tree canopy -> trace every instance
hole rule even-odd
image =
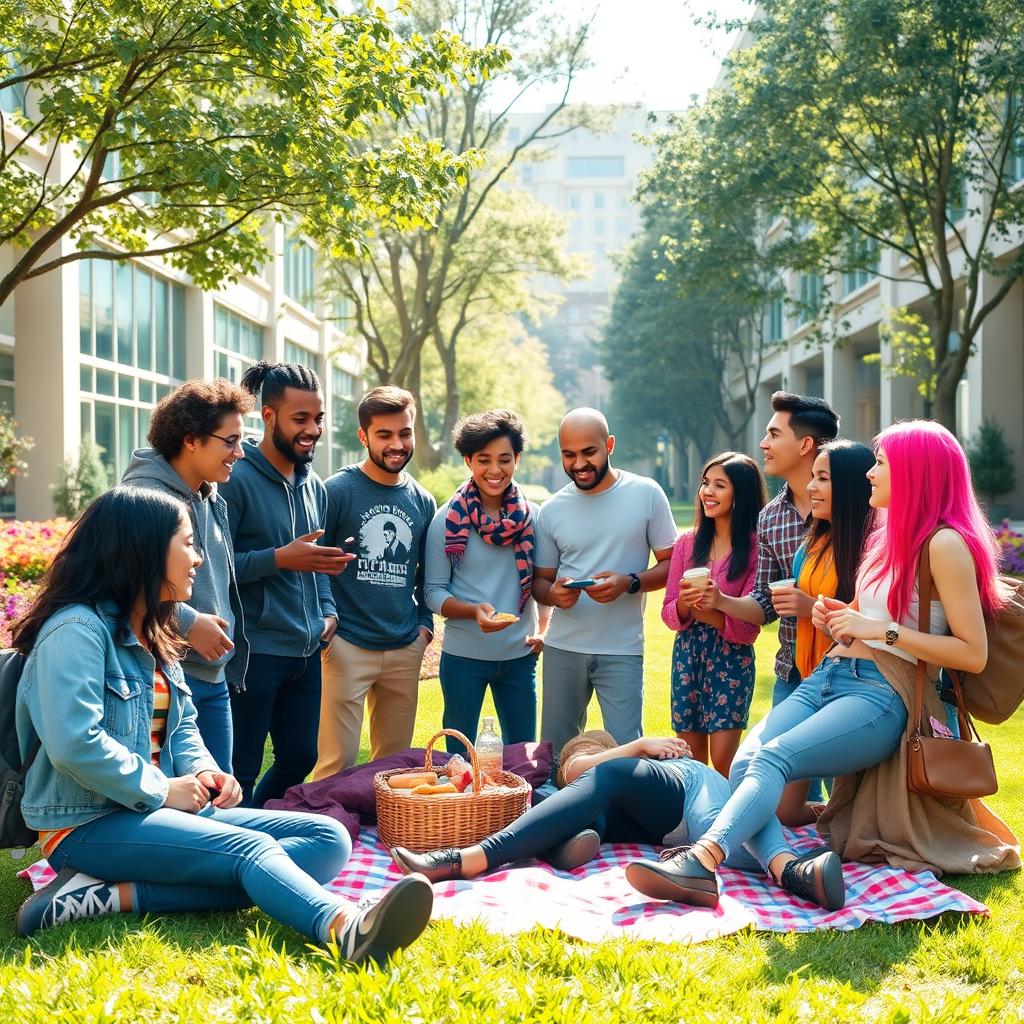
[[[726,62],[725,85],[680,121],[667,147],[675,158],[659,162],[659,193],[684,192],[702,178],[704,191],[718,197],[707,209],[714,213],[687,232],[690,249],[707,235],[729,230],[736,220],[756,210],[764,225],[781,224],[771,258],[779,268],[824,274],[823,308],[828,307],[829,274],[867,272],[920,283],[926,298],[926,325],[934,355],[934,415],[954,426],[956,388],[982,323],[1024,273],[1024,251],[1011,244],[1024,220],[1024,190],[1014,186],[1024,174],[1024,6],[1010,0],[775,0],[760,7],[745,27],[746,41]],[[882,249],[894,252],[895,260],[878,263]]]
[[[561,219],[523,193],[508,192],[514,166],[542,149],[545,143],[591,120],[591,112],[567,106],[572,83],[585,62],[583,51],[587,28],[565,24],[554,0],[471,0],[465,4],[443,0],[415,0],[402,27],[406,37],[452,31],[487,53],[499,46],[510,50],[513,59],[499,71],[503,84],[515,87],[512,100],[498,100],[492,75],[467,76],[460,86],[430,96],[420,108],[400,113],[372,136],[383,140],[389,132],[416,132],[439,141],[447,150],[473,163],[440,206],[431,224],[402,226],[383,222],[375,226],[374,236],[356,256],[338,263],[330,285],[350,300],[355,331],[366,343],[368,371],[381,383],[395,383],[421,396],[427,350],[444,374],[443,415],[435,426],[426,418],[417,419],[417,458],[429,468],[445,458],[451,429],[460,413],[459,348],[473,344],[473,326],[515,315],[535,318],[549,303],[537,282],[540,277],[568,278],[578,272],[578,263],[564,254],[565,225]],[[559,82],[562,97],[515,140],[508,132],[512,106],[536,85]],[[324,234],[314,222],[309,230]]]
[[[0,138],[0,241],[15,245],[15,265],[0,281],[0,304],[20,282],[74,259],[161,255],[209,289],[265,261],[265,216],[310,216],[329,228],[335,250],[356,250],[370,221],[405,226],[427,222],[449,188],[464,177],[468,159],[452,155],[439,138],[399,132],[377,145],[370,134],[383,117],[403,116],[440,88],[459,88],[464,75],[478,78],[503,65],[509,55],[499,44],[473,49],[449,31],[400,37],[379,6],[340,16],[329,0],[230,0],[224,4],[197,0],[0,0]]]

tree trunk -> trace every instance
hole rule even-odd
[[[959,378],[951,378],[944,379],[940,376],[937,382],[931,412],[932,417],[946,427],[955,434],[957,430],[956,415],[956,397]]]
[[[412,362],[406,380],[402,385],[413,395],[416,402],[417,410],[414,426],[415,444],[415,457],[417,465],[423,469],[430,470],[438,468],[441,461],[440,453],[431,442],[424,412],[421,390],[420,358],[416,357]]]
[[[438,347],[445,375],[445,408],[438,445],[438,456],[440,462],[447,456],[451,441],[452,432],[459,417],[461,396],[458,385],[457,370],[457,360],[453,345],[451,349],[442,345]]]

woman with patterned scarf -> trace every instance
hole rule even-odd
[[[534,556],[534,510],[512,477],[527,442],[522,421],[513,411],[497,409],[465,417],[454,427],[453,443],[472,475],[438,511],[428,531],[426,546],[425,597],[429,608],[447,618],[440,665],[440,678],[444,699],[443,725],[474,738],[486,690],[490,686],[505,743],[532,741],[536,735],[536,667],[551,609],[537,607],[531,596]],[[449,752],[464,752],[461,743],[448,738]]]

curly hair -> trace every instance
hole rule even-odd
[[[216,431],[224,416],[231,413],[246,415],[254,408],[255,400],[250,392],[223,379],[219,378],[212,381],[190,380],[162,399],[153,411],[148,438],[150,445],[167,460],[180,454],[186,437],[202,437]]]
[[[501,437],[508,437],[514,453],[519,456],[526,447],[527,440],[524,426],[520,417],[513,411],[505,409],[494,409],[464,417],[454,427],[452,437],[453,445],[460,455],[468,458],[482,450],[493,441]]]

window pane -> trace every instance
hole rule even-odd
[[[138,409],[138,434],[139,438],[148,440],[148,435],[151,419],[151,409]]]
[[[241,321],[237,316],[231,315],[229,319],[229,348],[235,352],[241,352],[241,342],[240,338],[241,330]]]
[[[142,369],[153,370],[152,314],[152,279],[151,275],[136,268],[135,277],[135,299],[137,342],[137,366]]]
[[[156,388],[157,399],[158,401],[167,395],[173,390],[169,385],[159,384]]]
[[[154,394],[154,386],[151,381],[143,380],[139,380],[139,400],[142,402],[152,403]]]
[[[227,356],[224,352],[216,353],[215,376],[226,379],[230,379],[228,375],[228,365]]]
[[[132,266],[128,263],[118,263],[116,269],[116,309],[117,331],[117,361],[123,365],[134,366],[132,336],[132,279],[133,275]]]
[[[96,390],[98,394],[110,396],[114,396],[115,392],[115,374],[111,371],[96,369]]]
[[[113,282],[112,267],[109,261],[96,260],[93,266],[93,288],[95,312],[96,356],[104,359],[113,360]]]
[[[186,376],[186,325],[185,302],[185,288],[179,285],[172,285],[172,375],[182,381]]]
[[[105,402],[96,402],[94,406],[95,427],[94,438],[96,442],[103,450],[101,457],[108,471],[113,471],[116,452],[115,406]]]
[[[14,356],[6,352],[0,352],[0,379],[10,381],[14,381]]]
[[[91,267],[91,261],[83,259],[80,263],[79,285],[80,291],[80,352],[92,355],[93,350],[92,339]]]
[[[0,409],[12,416],[14,412],[14,389],[7,385],[0,385]]]
[[[82,437],[93,437],[92,418],[92,403],[88,401],[82,401],[80,404],[80,424]]]
[[[215,306],[215,345],[222,347],[227,347],[228,343],[228,312],[219,306]]]
[[[118,454],[117,473],[118,479],[129,464],[133,450],[136,446],[135,435],[135,409],[130,406],[118,406]]]
[[[169,300],[168,283],[163,278],[154,277],[154,333],[156,352],[155,370],[166,375],[171,376],[170,349],[169,316],[168,304]]]
[[[134,398],[133,391],[134,378],[124,374],[118,376],[118,397],[130,400]]]
[[[80,366],[80,388],[83,392],[90,393],[94,391],[93,378],[93,369],[88,366]]]

